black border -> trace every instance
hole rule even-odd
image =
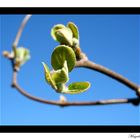
[[[0,132],[5,133],[9,132],[11,133],[15,132],[20,133],[47,133],[45,132],[50,133],[63,133],[61,132],[66,133],[140,133],[140,126],[83,126],[85,125],[79,126],[74,125],[72,126],[0,126]]]
[[[140,14],[140,7],[134,7],[136,8],[130,7],[120,7],[122,8],[118,7],[43,7],[41,8],[37,7],[29,8],[23,7],[19,8],[15,7],[6,8],[0,7],[0,13],[7,14]]]
[[[134,126],[91,126],[67,126],[13,126],[1,125],[0,128],[0,132],[5,133],[13,132],[28,133],[47,133],[45,132],[52,133],[66,133],[64,132],[71,133],[102,133],[117,133],[139,133],[140,131],[140,125]],[[138,7],[135,8],[131,7],[124,8],[114,7],[103,7],[105,8],[99,7],[57,7],[45,7],[41,8],[37,7],[31,8],[24,8],[26,7],[20,8],[11,7],[9,8],[2,8],[1,6],[0,10],[0,14],[140,14],[140,8]]]

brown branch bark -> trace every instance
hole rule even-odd
[[[17,47],[18,46],[18,42],[19,42],[21,36],[25,26],[32,15],[26,15],[21,24],[16,36],[15,40],[13,44],[13,47]]]

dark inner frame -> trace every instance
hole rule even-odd
[[[16,8],[12,7],[10,8],[0,8],[0,14],[42,14],[133,14],[140,14],[140,8],[130,8],[132,7],[126,8],[115,8],[105,7],[103,8],[99,7],[97,8],[93,7],[87,8],[83,7],[79,8],[80,7],[75,8],[71,7],[58,7],[52,8],[48,7],[38,8],[39,7],[31,8]],[[89,126],[47,126],[6,126],[8,125],[2,126],[1,124],[0,128],[0,132],[7,132],[5,133],[12,132],[27,132],[25,133],[32,132],[46,132],[67,132],[71,133],[80,132],[84,133],[103,132],[113,132],[125,133],[123,132],[129,133],[127,132],[135,133],[139,133],[140,131],[140,125],[134,126],[93,126],[95,125]]]

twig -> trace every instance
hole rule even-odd
[[[26,15],[22,22],[20,27],[17,33],[15,40],[13,44],[13,47],[17,47],[19,41],[24,28],[26,24],[32,15]]]
[[[139,105],[140,101],[140,98],[136,98],[124,99],[117,99],[103,100],[95,101],[79,102],[71,102],[65,101],[67,102],[56,101],[50,100],[46,100],[33,96],[29,93],[22,89],[18,84],[17,80],[18,70],[17,72],[14,68],[14,65],[12,65],[13,67],[13,72],[12,87],[14,88],[21,93],[21,94],[30,99],[38,102],[48,104],[60,106],[64,107],[69,106],[81,106],[88,105],[86,106],[95,105],[104,105],[115,104],[119,104],[132,103],[134,105]],[[11,62],[14,60],[10,59],[7,57]]]
[[[97,71],[106,75],[116,80],[125,85],[136,92],[137,96],[140,97],[139,88],[139,86],[130,81],[126,78],[121,75],[110,70],[108,68],[104,67],[101,65],[94,63],[91,61],[90,60],[86,60],[82,59],[82,60],[76,62],[76,67],[83,67],[93,70]]]

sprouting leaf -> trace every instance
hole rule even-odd
[[[54,26],[51,30],[51,35],[55,41],[56,40],[57,40],[55,33],[56,31],[60,29],[64,28],[66,27],[62,24],[58,24]]]
[[[50,74],[50,71],[47,65],[43,62],[42,63],[44,67],[45,73],[45,78],[46,80],[52,87],[53,88],[58,92],[62,93],[71,94],[77,94],[85,91],[90,87],[90,83],[88,82],[79,82],[71,83],[67,88],[66,85],[65,85],[67,81],[68,83],[69,78],[68,73],[67,62],[65,61],[63,65],[63,68],[53,72],[54,73]]]
[[[24,63],[30,59],[30,54],[29,50],[23,47],[19,47],[15,49],[15,54],[16,52],[15,59],[16,64],[20,65],[19,66],[24,64]]]
[[[90,87],[90,83],[88,82],[79,82],[71,83],[67,88],[66,83],[68,82],[69,78],[69,74],[75,66],[76,61],[76,57],[79,60],[81,51],[79,43],[79,32],[77,27],[74,23],[70,22],[67,25],[67,27],[61,24],[58,24],[54,26],[51,30],[51,34],[54,40],[58,41],[61,44],[55,48],[51,56],[51,63],[54,70],[50,73],[50,71],[47,65],[43,62],[42,63],[44,67],[45,73],[45,78],[48,83],[57,91],[55,92],[70,94],[77,94],[85,91]],[[62,101],[66,99],[61,99]]]
[[[72,43],[72,36],[73,38],[72,32],[69,28],[65,27],[66,28],[59,29],[55,31],[55,36],[57,41],[61,43],[59,44],[66,45],[72,46],[73,41]]]
[[[64,93],[76,94],[79,93],[86,91],[90,86],[90,83],[88,82],[74,82],[76,83],[72,83],[68,86],[67,90],[64,91]]]
[[[73,37],[79,40],[79,33],[78,28],[73,22],[69,22],[67,25],[67,28],[68,26],[71,30],[73,34]]]
[[[61,46],[57,46],[54,50],[51,57],[51,61],[52,67],[56,70],[62,69],[63,65],[66,59],[67,62],[68,68],[69,73],[71,70],[72,72],[73,67],[74,68],[76,60],[76,57],[74,52],[73,49],[69,47],[64,45],[59,45]]]
[[[71,46],[72,45],[72,41],[73,35],[71,30],[67,27],[66,27],[62,24],[58,24],[54,26],[51,30],[51,34],[54,40],[58,41],[60,44],[65,45],[70,45]]]
[[[60,84],[68,82],[69,78],[67,64],[67,63],[65,60],[63,68],[56,71],[52,74],[52,78],[55,82],[56,84]]]
[[[29,56],[30,52],[30,51],[26,49],[25,48],[25,52],[24,57],[25,55],[24,60],[25,62],[30,59],[30,54]]]
[[[46,82],[47,82],[55,89],[57,89],[57,87],[51,76],[50,71],[47,65],[43,62],[42,63],[44,67],[45,74],[45,78]]]

